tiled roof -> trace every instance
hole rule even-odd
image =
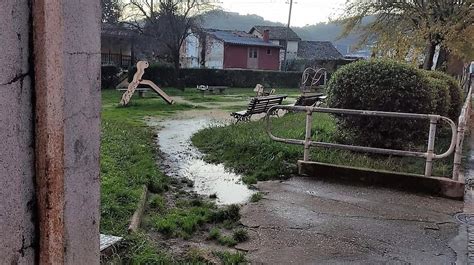
[[[297,56],[302,59],[319,60],[332,60],[343,59],[343,55],[337,50],[331,42],[327,41],[300,41],[299,44]]]
[[[208,34],[213,35],[215,38],[227,43],[238,45],[253,46],[276,47],[281,47],[277,44],[274,44],[270,42],[266,42],[262,39],[245,32],[241,31],[220,30],[212,29],[205,29],[204,31]]]
[[[270,40],[286,40],[287,28],[288,27],[278,26],[255,26],[250,30],[250,34],[251,33],[255,30],[261,34],[263,35],[264,30],[269,30],[269,34]],[[288,32],[288,40],[291,41],[299,41],[302,39],[290,28]]]

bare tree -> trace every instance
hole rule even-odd
[[[156,41],[157,49],[158,50],[167,52],[164,57],[169,58],[177,72],[180,66],[180,50],[185,40],[191,32],[191,29],[195,27],[200,28],[199,14],[214,8],[213,0],[131,0],[126,6],[128,16],[125,20],[131,25],[140,31],[143,35]]]
[[[367,0],[363,1],[353,0],[346,1],[345,15],[342,17],[346,35],[355,30],[361,30],[361,43],[365,43],[370,40],[376,40],[376,52],[403,60],[409,55],[413,58],[419,53],[424,55],[423,69],[431,69],[437,45],[441,47],[438,65],[445,61],[449,52],[453,52],[462,57],[471,57],[473,38],[472,31],[474,20],[474,9],[473,0],[405,0],[401,1],[389,0]],[[371,15],[374,20],[363,26],[362,20]]]
[[[118,23],[122,13],[122,8],[120,0],[101,0],[102,14],[102,22],[105,23],[109,23],[114,24]]]

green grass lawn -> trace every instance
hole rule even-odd
[[[253,183],[257,180],[265,180],[279,178],[296,172],[296,161],[303,157],[303,147],[273,142],[265,132],[264,120],[245,123],[241,123],[223,127],[214,127],[205,129],[197,133],[192,139],[193,143],[206,155],[205,159],[211,162],[222,163],[238,172],[244,174],[246,183]],[[404,157],[384,156],[351,152],[349,151],[318,148],[312,148],[311,157],[313,161],[368,168],[423,174],[424,170],[424,159]],[[304,139],[305,131],[305,115],[299,114],[289,114],[279,118],[272,119],[273,129],[274,134],[283,138]],[[335,136],[337,128],[333,117],[327,114],[314,114],[313,131],[313,139],[326,142],[336,142]],[[434,175],[441,176],[450,176],[452,167],[452,157],[442,160],[436,160],[434,168]],[[443,131],[438,137],[436,146],[439,152],[447,150],[449,145],[450,134]],[[425,147],[420,146],[421,151]]]
[[[135,209],[139,198],[142,185],[146,184],[157,190],[163,189],[167,180],[156,166],[152,129],[145,125],[143,118],[147,116],[166,116],[180,110],[190,109],[194,106],[181,104],[169,105],[162,100],[157,98],[143,99],[133,98],[129,107],[125,108],[117,106],[122,94],[116,91],[106,90],[102,92],[102,106],[101,175],[101,232],[117,235],[125,235],[129,220]]]

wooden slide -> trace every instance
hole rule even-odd
[[[142,80],[145,69],[149,67],[149,63],[146,61],[139,61],[137,64],[137,71],[134,76],[132,81],[129,85],[127,91],[125,91],[120,102],[120,105],[127,106],[137,87],[141,84],[150,86],[152,89],[154,91],[169,104],[173,104],[174,100],[170,97],[162,90],[155,84],[149,80]]]

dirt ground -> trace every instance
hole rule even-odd
[[[295,177],[287,181],[278,181],[260,182],[257,187],[265,194],[264,199],[257,203],[249,203],[243,207],[241,223],[250,229],[250,240],[236,247],[248,252],[247,257],[253,264],[406,264],[453,264],[458,260],[462,260],[466,253],[462,250],[465,242],[457,238],[460,227],[453,217],[455,213],[462,211],[463,202],[380,188],[357,186],[338,183],[330,183],[302,177]]]

